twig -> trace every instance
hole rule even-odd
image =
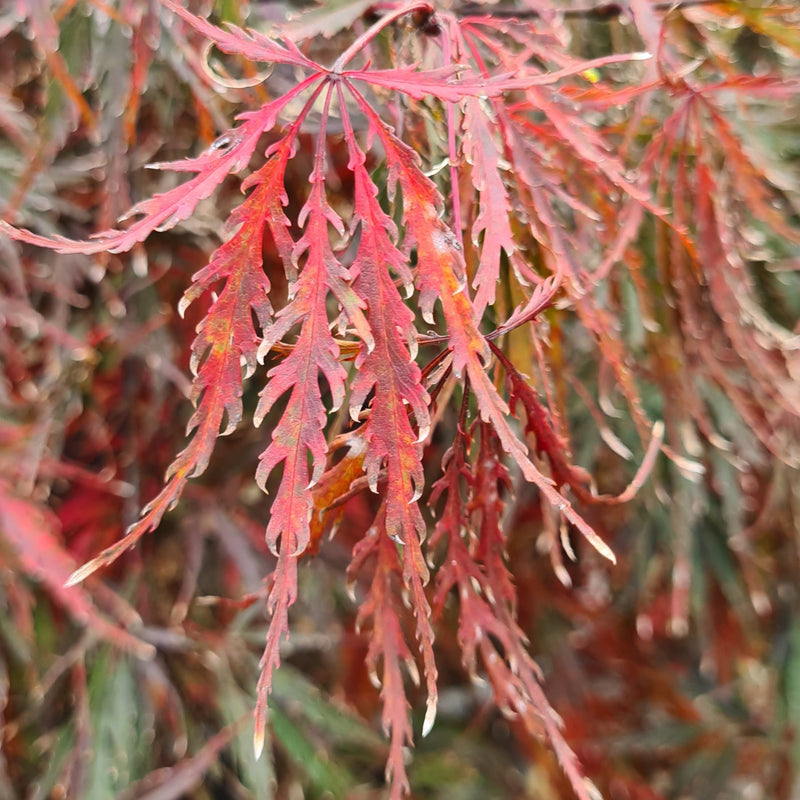
[[[630,13],[630,9],[625,4],[617,2],[609,2],[594,6],[559,9],[556,14],[566,19],[582,19],[605,20],[613,19]],[[498,17],[518,19],[527,19],[538,18],[542,16],[542,12],[532,8],[521,8],[509,5],[488,6],[476,3],[467,3],[458,9],[458,13],[462,15],[474,15],[489,14],[493,17]],[[676,2],[664,2],[654,3],[651,7],[654,11],[663,12],[678,10],[689,7],[718,5],[722,4],[722,0],[680,0]]]

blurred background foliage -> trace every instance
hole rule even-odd
[[[267,755],[253,760],[251,713],[265,628],[263,580],[274,563],[262,540],[269,503],[251,480],[264,435],[248,428],[220,441],[208,472],[186,491],[178,508],[134,551],[77,590],[62,589],[70,570],[118,539],[159,487],[165,469],[184,443],[189,346],[204,309],[192,307],[184,321],[175,312],[182,292],[220,238],[223,221],[241,195],[231,181],[179,229],[152,237],[131,254],[72,258],[0,241],[0,736],[0,797],[33,799],[381,798],[387,745],[379,733],[379,698],[365,670],[366,647],[343,576],[352,549],[375,514],[370,496],[350,500],[334,535],[302,568],[292,636],[275,679]],[[682,417],[680,382],[690,394],[701,391],[723,442],[710,443],[685,426],[679,449],[697,469],[662,458],[638,500],[623,507],[588,510],[587,517],[618,555],[613,568],[577,540],[578,560],[567,564],[572,588],[559,583],[541,545],[542,509],[533,488],[522,485],[507,504],[508,555],[519,593],[519,619],[545,677],[545,688],[587,773],[609,800],[704,798],[769,800],[799,796],[800,648],[797,463],[772,454],[720,384],[698,375],[698,358],[685,349],[663,266],[664,224],[652,220],[641,227],[640,265],[609,280],[604,306],[619,320],[643,405],[652,418]],[[210,80],[195,43],[153,0],[13,0],[0,8],[0,207],[4,219],[44,232],[82,238],[111,225],[133,202],[169,188],[173,175],[144,170],[143,165],[200,152],[227,128],[233,113],[266,99],[268,88],[222,89]],[[467,678],[448,607],[436,630],[442,700],[437,725],[409,756],[413,795],[420,798],[564,798],[569,791],[549,749],[495,709],[487,686]],[[616,411],[593,345],[574,314],[550,310],[550,363],[562,362],[563,396],[577,463],[591,466],[606,492],[625,485],[622,452],[637,441],[634,422]],[[671,11],[664,22],[689,59],[712,56],[746,74],[798,77],[800,25],[796,11],[748,1]],[[788,207],[796,208],[800,158],[800,105],[797,94],[782,102],[759,101],[731,118],[765,162]],[[772,321],[793,332],[800,312],[798,246],[776,231],[755,223],[749,231],[755,290]],[[566,16],[572,51],[588,57],[643,45],[628,19],[612,12]],[[597,119],[611,140],[640,153],[671,109],[666,92],[630,137],[628,112],[616,108]],[[195,11],[262,28],[294,11],[286,3],[192,2]],[[428,484],[436,478],[447,443],[442,435],[427,448]],[[743,403],[766,429],[783,423],[749,396]],[[306,193],[307,163],[287,188],[294,204]],[[285,291],[285,280],[275,255],[265,262],[277,294]],[[339,52],[345,34],[315,42],[320,51]],[[796,425],[787,422],[780,439],[796,454]],[[530,360],[529,343],[512,340],[520,364]],[[603,412],[588,405],[572,381],[598,399]],[[229,70],[252,75],[251,65],[232,63]],[[666,334],[654,336],[650,312]]]

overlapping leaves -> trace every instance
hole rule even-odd
[[[732,351],[748,369],[763,406],[776,405],[775,421],[797,413],[795,363],[785,346],[755,317],[745,331],[733,319],[749,313],[748,297],[735,291],[736,255],[727,243],[721,220],[730,211],[719,198],[693,109],[701,105],[718,130],[733,179],[755,203],[755,214],[785,234],[763,190],[764,176],[751,164],[714,106],[693,94],[645,155],[645,168],[635,180],[598,131],[559,83],[574,78],[579,85],[608,64],[639,59],[639,54],[584,60],[565,54],[557,38],[524,24],[438,12],[426,1],[383,5],[383,15],[351,43],[329,68],[314,61],[293,39],[290,27],[281,39],[231,26],[221,29],[170,0],[161,0],[164,8],[221,51],[295,75],[294,87],[238,120],[199,157],[153,166],[195,177],[132,208],[129,228],[101,232],[88,243],[41,236],[2,225],[11,238],[68,253],[126,252],[152,234],[185,221],[228,175],[246,170],[264,134],[273,135],[262,167],[242,181],[247,197],[229,218],[227,238],[187,288],[180,311],[202,298],[209,304],[192,347],[191,439],[167,472],[165,487],[123,538],[72,575],[75,584],[138,542],[179,499],[188,479],[205,472],[217,438],[233,431],[243,419],[242,396],[247,381],[263,383],[254,423],[277,415],[255,477],[261,487],[276,483],[265,540],[277,558],[267,603],[271,615],[256,711],[256,751],[263,745],[270,687],[297,593],[297,562],[316,540],[317,496],[332,505],[363,484],[379,496],[374,524],[355,550],[349,576],[355,582],[375,562],[358,623],[370,627],[368,666],[382,688],[384,728],[391,741],[387,771],[396,797],[408,789],[403,750],[412,740],[402,666],[417,681],[418,669],[403,619],[403,597],[411,606],[428,699],[424,733],[434,722],[437,689],[428,583],[423,453],[438,410],[431,399],[461,383],[462,411],[436,494],[448,494],[434,542],[446,540],[447,556],[436,580],[436,606],[454,589],[460,598],[460,636],[466,667],[474,672],[479,654],[500,706],[523,719],[530,732],[546,731],[579,797],[589,791],[541,690],[538,673],[515,619],[514,588],[503,560],[502,499],[509,489],[509,464],[609,561],[614,553],[571,504],[621,502],[635,495],[660,448],[662,427],[652,430],[615,325],[592,290],[632,245],[645,210],[665,216],[647,192],[660,151],[676,147],[679,131],[700,165],[690,186],[683,156],[678,156],[676,188],[702,196],[694,249],[687,211],[676,201],[672,243],[685,249],[675,268],[690,271],[695,257],[714,264],[709,290]],[[569,441],[557,433],[555,415],[494,341],[542,313],[562,289],[616,379],[643,441],[651,440],[642,468],[619,497],[598,496],[585,472],[571,463]],[[410,16],[422,18],[420,63],[374,67],[382,49],[376,44],[394,22]],[[447,142],[430,142],[430,152],[444,156],[451,180],[446,200],[413,146],[420,122],[432,131],[443,117],[449,126]],[[314,141],[308,193],[295,219],[288,216],[287,170],[309,130]],[[344,143],[353,206],[345,211],[331,203],[329,148]],[[264,239],[271,240],[287,274],[289,300],[275,312],[263,266]],[[329,467],[328,420],[346,402],[352,422],[338,440],[351,446],[343,461]],[[497,314],[499,281],[507,275],[519,305],[504,316]],[[587,102],[606,107],[632,97],[601,87],[584,93]],[[652,16],[638,3],[634,12],[647,22],[647,41],[657,45]],[[752,422],[767,447],[784,452],[759,419]],[[463,185],[477,200],[461,215]],[[337,495],[310,490],[345,480]],[[614,231],[602,223],[620,212],[625,222]],[[733,396],[743,416],[753,413],[747,399]],[[678,291],[688,319],[695,299]],[[438,332],[420,334],[417,313]],[[384,188],[372,174],[379,163],[387,176]],[[467,424],[468,403],[473,402],[479,419]],[[407,117],[413,121],[405,138],[397,133]],[[429,362],[419,356],[440,346]],[[392,94],[386,109],[377,99]]]

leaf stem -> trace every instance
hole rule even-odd
[[[433,14],[434,6],[426,0],[411,0],[413,1],[392,11],[380,19],[356,39],[338,58],[331,69],[334,74],[340,74],[349,61],[369,43],[378,33],[396,20],[414,11],[422,11]]]

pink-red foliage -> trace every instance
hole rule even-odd
[[[701,469],[680,439],[689,424],[711,443],[721,444],[708,409],[680,380],[666,377],[680,402],[652,420],[640,395],[639,376],[603,293],[618,269],[628,271],[646,329],[654,334],[663,315],[646,292],[639,238],[649,224],[661,240],[654,258],[676,326],[668,335],[686,341],[687,371],[707,371],[766,449],[795,465],[800,404],[796,338],[763,315],[745,265],[748,243],[739,223],[745,215],[795,245],[800,237],[765,167],[748,152],[725,114],[731,95],[744,102],[797,99],[795,82],[743,76],[710,52],[697,60],[671,37],[660,6],[641,0],[631,3],[632,17],[649,52],[585,58],[569,52],[563,19],[546,3],[463,13],[423,1],[351,4],[302,18],[273,35],[212,23],[173,0],[159,0],[164,15],[187,38],[274,73],[274,98],[244,111],[202,154],[150,167],[193,177],[134,205],[126,227],[101,231],[85,242],[0,224],[0,230],[14,240],[68,254],[122,254],[187,220],[228,178],[261,163],[240,182],[246,199],[228,217],[224,240],[185,289],[178,311],[201,308],[191,355],[189,442],[168,467],[164,486],[122,537],[75,571],[55,541],[54,524],[0,481],[0,524],[23,569],[42,579],[71,615],[119,647],[139,653],[147,647],[95,609],[91,575],[140,542],[212,461],[217,441],[242,425],[245,390],[260,389],[252,424],[271,421],[254,480],[272,498],[264,537],[277,560],[266,593],[270,620],[257,689],[255,752],[264,747],[268,700],[298,592],[298,568],[343,506],[366,489],[378,496],[368,531],[355,545],[347,576],[352,587],[365,586],[357,624],[368,633],[367,667],[383,701],[382,724],[390,743],[386,773],[394,798],[409,792],[405,751],[413,742],[405,675],[419,684],[419,661],[428,698],[422,736],[434,725],[437,703],[434,617],[456,596],[462,662],[471,675],[485,674],[501,710],[550,742],[578,798],[595,797],[547,699],[517,616],[517,592],[506,559],[505,506],[516,487],[528,482],[539,492],[549,555],[563,584],[571,582],[561,554],[573,555],[570,526],[612,564],[616,556],[584,509],[629,502],[644,484],[661,450],[687,475]],[[621,492],[599,492],[592,474],[575,463],[576,444],[568,429],[556,337],[565,308],[582,325],[599,362],[600,409],[576,377],[575,393],[597,420],[601,437],[619,454],[639,461]],[[89,128],[95,115],[61,64],[51,16],[38,1],[24,5],[51,68]],[[622,443],[609,428],[611,384],[625,403],[639,439]],[[315,55],[314,38],[330,35],[354,26],[332,63]],[[133,98],[154,50],[137,26]],[[281,260],[288,288],[286,299],[274,291],[263,265],[267,251]],[[309,163],[307,194],[289,197],[287,171]],[[440,473],[424,457],[436,436],[449,437]],[[618,136],[612,110],[632,105],[631,126]],[[657,128],[650,109],[665,103],[670,110]],[[390,40],[399,29],[411,42],[409,54]],[[17,120],[0,121],[16,142],[22,138]],[[450,407],[459,409],[455,426],[441,424]]]

